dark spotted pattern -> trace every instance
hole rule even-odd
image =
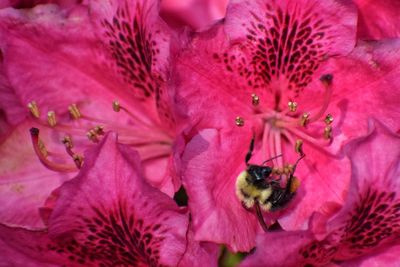
[[[347,260],[364,254],[377,248],[382,245],[397,241],[398,243],[400,236],[400,199],[396,197],[396,192],[383,192],[368,188],[362,195],[357,205],[350,213],[348,219],[344,225],[333,232],[324,240],[320,241],[313,241],[312,243],[300,250],[300,255],[308,262],[317,264],[326,263],[332,260]]]
[[[243,24],[247,31],[247,41],[241,49],[250,54],[250,58],[246,58],[226,53],[221,55],[214,54],[214,58],[219,62],[224,64],[227,71],[231,72],[235,71],[241,76],[245,78],[248,86],[255,89],[259,88],[263,89],[268,87],[274,80],[285,78],[288,83],[285,89],[292,90],[297,93],[304,88],[307,84],[311,82],[312,76],[320,64],[327,56],[326,52],[327,48],[326,42],[329,38],[324,32],[331,27],[322,20],[315,10],[310,9],[300,14],[296,8],[294,11],[283,11],[278,7],[273,7],[266,3],[266,12],[264,17],[260,17],[253,13],[249,14],[251,18],[248,24]]]
[[[137,96],[146,98],[152,96],[159,90],[160,78],[156,77],[152,74],[152,68],[156,63],[156,55],[160,52],[158,48],[153,34],[157,34],[157,32],[153,33],[146,28],[142,9],[138,4],[133,18],[128,7],[119,7],[112,21],[104,20],[102,24],[106,31],[105,32],[111,52],[116,64],[118,71],[122,76],[125,82],[131,84]]]
[[[95,207],[91,207],[97,216],[91,218],[87,218],[83,215],[79,216],[83,223],[77,228],[75,233],[67,234],[56,243],[49,244],[46,249],[60,254],[75,264],[81,264],[87,266],[163,266],[158,264],[160,256],[159,255],[160,243],[164,240],[163,236],[167,231],[163,225],[159,224],[147,224],[127,211],[121,204],[117,209],[106,212],[102,211]],[[161,220],[166,218],[160,218]]]
[[[162,74],[154,71],[154,67],[159,64],[157,57],[160,53],[160,47],[162,43],[168,43],[168,41],[161,31],[154,26],[146,22],[146,14],[150,12],[137,4],[134,17],[131,15],[127,2],[124,6],[119,7],[112,21],[103,20],[102,25],[105,30],[105,35],[108,40],[108,44],[118,72],[126,83],[130,85],[133,90],[135,97],[142,101],[150,98],[155,101],[156,107],[161,117],[165,119],[169,126],[174,126],[174,121],[167,103],[167,93],[165,90],[165,79]],[[149,29],[150,25],[155,28]]]

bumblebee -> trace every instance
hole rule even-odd
[[[289,165],[282,169],[274,168],[264,165],[265,163],[281,156],[279,155],[265,161],[260,165],[249,164],[249,160],[251,159],[254,147],[254,136],[250,143],[250,148],[246,155],[245,160],[247,168],[237,177],[236,186],[236,194],[246,208],[248,209],[255,207],[259,221],[264,230],[267,232],[268,228],[264,222],[261,210],[269,212],[278,210],[286,206],[293,198],[300,184],[299,180],[294,175],[295,170],[298,163],[305,155],[301,150],[300,154],[300,158],[296,161],[294,165]],[[281,179],[282,175],[286,175],[288,178],[285,186],[281,186]],[[279,179],[274,178],[279,175]]]

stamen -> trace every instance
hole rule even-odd
[[[274,130],[274,134],[275,138],[274,142],[275,144],[275,155],[282,155],[282,150],[281,135],[280,131],[278,131]],[[282,157],[278,157],[280,158],[276,158],[277,165],[279,166],[283,166],[283,161]]]
[[[73,159],[78,169],[80,169],[82,166],[84,161],[84,157],[83,156],[78,154],[74,154],[73,157]]]
[[[99,141],[98,136],[100,135],[104,135],[104,127],[102,126],[97,126],[91,129],[87,132],[87,136],[90,141],[97,143]]]
[[[304,154],[302,147],[303,145],[303,141],[301,139],[297,139],[299,140],[296,140],[295,147],[295,151],[301,155],[305,155]]]
[[[128,109],[121,105],[118,100],[114,100],[113,103],[113,110],[116,112],[120,112],[120,110],[122,110],[128,114],[128,115],[134,119],[137,124],[144,126],[150,127],[154,129],[156,123],[143,120],[144,119],[147,117],[141,117],[136,114],[135,114]]]
[[[324,137],[327,139],[331,139],[332,137],[332,127],[331,125],[327,125],[324,130]]]
[[[296,112],[298,106],[297,102],[291,101],[288,102],[288,107],[291,112]]]
[[[47,115],[48,122],[51,127],[55,127],[57,123],[56,118],[55,112],[53,111],[49,111]]]
[[[115,112],[119,112],[121,108],[120,105],[120,103],[116,100],[114,100],[113,103],[113,109]]]
[[[72,150],[73,147],[72,138],[68,135],[64,137],[62,141],[64,144],[66,148],[67,153],[72,157],[77,168],[79,169],[82,167],[83,163],[83,156],[75,153]]]
[[[309,121],[310,114],[306,112],[306,113],[303,114],[300,121],[300,125],[303,127],[307,126],[306,125]]]
[[[334,119],[332,115],[330,114],[328,114],[325,119],[326,120],[324,120],[327,125],[330,125],[333,121]]]
[[[92,129],[88,131],[87,134],[88,139],[93,142],[96,143],[99,141],[96,133],[93,129]]]
[[[244,119],[242,117],[238,116],[237,116],[235,120],[236,125],[239,127],[245,126],[244,125]]]
[[[28,107],[31,113],[35,118],[39,118],[40,116],[40,112],[38,107],[35,101],[30,101],[32,102],[28,103],[27,107]]]
[[[73,148],[73,144],[72,139],[71,137],[67,135],[68,136],[66,136],[62,139],[62,143],[67,147],[65,148],[69,148],[69,149]]]
[[[76,104],[73,104],[69,106],[68,109],[72,118],[76,120],[80,118],[81,116],[80,110],[78,108]]]
[[[253,106],[258,106],[260,101],[259,96],[257,96],[257,95],[253,93],[251,96],[252,96],[252,102]]]
[[[43,152],[44,145],[41,147],[40,143],[44,144],[42,142],[39,138],[39,129],[35,128],[31,128],[30,130],[32,143],[34,148],[34,150],[39,159],[44,166],[51,170],[59,172],[73,172],[77,171],[76,167],[74,165],[60,164],[52,162],[47,159],[47,154],[46,156]]]
[[[321,78],[320,79],[322,83],[326,88],[326,91],[324,96],[323,105],[318,113],[310,119],[310,123],[313,122],[317,121],[323,115],[327,109],[329,105],[331,96],[332,94],[332,86],[333,75],[329,74],[328,74],[321,76]]]
[[[316,139],[308,134],[302,131],[295,128],[287,128],[287,130],[297,136],[303,140],[308,142],[320,148],[327,146],[331,143],[329,142],[323,141],[323,139]]]

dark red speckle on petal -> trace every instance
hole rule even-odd
[[[68,238],[61,238],[54,243],[48,245],[47,249],[62,255],[72,262],[88,266],[160,266],[159,259],[160,244],[164,239],[163,234],[165,230],[162,224],[146,225],[142,219],[136,218],[134,214],[128,213],[124,204],[119,204],[115,210],[103,210],[97,207],[91,207],[96,215],[92,217],[87,217],[81,216],[82,223]]]
[[[157,43],[151,33],[146,27],[143,9],[140,5],[137,5],[135,15],[131,15],[128,7],[119,7],[112,21],[104,20],[101,25],[105,28],[105,34],[108,40],[108,45],[111,51],[111,54],[115,61],[118,71],[122,76],[125,82],[131,85],[135,92],[135,95],[139,98],[147,98],[155,94],[159,86],[159,79],[154,79],[152,72],[152,67],[156,62],[156,55],[160,52],[157,47]]]
[[[247,41],[242,49],[246,50],[244,53],[250,54],[250,57],[238,58],[227,53],[220,55],[216,54],[213,56],[216,61],[225,65],[227,71],[235,71],[241,76],[247,79],[247,85],[253,88],[260,88],[268,89],[268,86],[275,80],[285,78],[288,87],[284,89],[293,90],[296,94],[311,82],[312,76],[327,55],[326,39],[328,38],[324,32],[331,27],[311,8],[305,10],[298,8],[284,11],[279,7],[273,7],[266,3],[266,13],[261,17],[253,13],[249,14],[251,18],[248,23],[243,25],[247,31]]]
[[[345,223],[337,228],[328,235],[324,240],[311,242],[301,249],[299,253],[306,263],[319,265],[328,263],[334,261],[350,260],[366,254],[378,249],[387,244],[398,241],[400,237],[400,199],[396,198],[396,192],[382,191],[376,190],[372,188],[368,188],[360,196],[358,203],[350,213]]]

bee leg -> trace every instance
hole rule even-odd
[[[255,205],[255,207],[257,215],[258,220],[261,226],[266,233],[268,230],[268,226],[266,224],[262,215],[262,213],[258,202],[256,202]]]
[[[294,176],[295,171],[298,163],[300,163],[298,162],[306,156],[304,155],[306,154],[302,153],[293,166],[293,168],[289,176],[289,178],[286,184],[285,193],[286,194],[291,193],[291,187],[293,182]]]
[[[254,144],[255,136],[253,133],[253,136],[251,140],[249,150],[246,155],[245,160],[245,162],[248,167],[248,164],[249,166],[248,161],[251,159],[253,150],[254,150]]]

